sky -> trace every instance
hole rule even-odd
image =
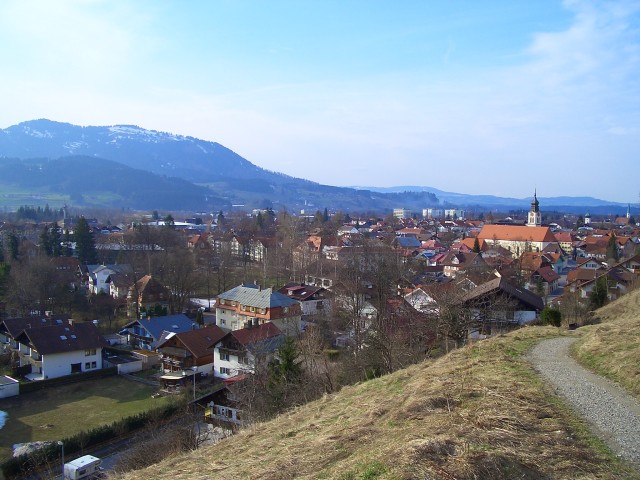
[[[429,186],[455,192],[529,198],[535,188],[540,196],[591,196],[613,201],[639,203],[640,192],[640,0],[450,0],[389,1],[375,0],[174,0],[4,0],[0,4],[0,129],[39,117],[81,125],[131,125],[219,142],[260,167],[331,185],[389,187],[407,185]]]

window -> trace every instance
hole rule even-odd
[[[91,365],[90,362],[86,362],[85,365],[85,370],[87,370],[91,368],[90,365]]]
[[[220,370],[220,374],[223,375],[230,375],[232,370],[226,367],[221,367]]]
[[[85,356],[89,356],[96,355],[96,349],[86,349],[85,352]]]
[[[223,353],[221,351],[219,355],[220,359],[220,360],[229,361],[230,359],[230,355],[227,353]]]
[[[238,363],[243,364],[248,364],[248,361],[246,356],[239,356],[238,359]]]
[[[91,368],[93,369],[97,368],[97,362],[93,361],[92,363],[91,361]]]

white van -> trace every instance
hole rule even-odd
[[[90,455],[86,455],[64,464],[64,475],[63,480],[76,480],[96,478],[101,472],[100,466],[101,462],[100,458]]]

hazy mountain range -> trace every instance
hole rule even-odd
[[[42,119],[24,122],[0,131],[0,206],[7,208],[28,204],[55,204],[68,203],[80,206],[102,206],[123,208],[210,211],[227,210],[233,205],[243,205],[247,208],[304,209],[311,212],[323,208],[388,213],[392,208],[405,207],[420,213],[423,208],[447,205],[452,206],[509,209],[527,208],[531,198],[515,199],[481,195],[468,195],[441,191],[430,187],[396,187],[392,188],[358,187],[352,188],[327,186],[260,168],[224,146],[214,142],[149,130],[129,125],[84,127]],[[560,197],[552,199],[539,198],[542,207],[562,206],[574,208],[613,209],[623,205],[591,198]]]

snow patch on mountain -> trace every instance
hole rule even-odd
[[[45,130],[44,132],[34,129],[31,128],[27,126],[24,126],[23,129],[25,134],[36,138],[53,138],[53,136],[49,131]]]
[[[62,147],[70,153],[74,153],[77,150],[88,146],[88,143],[83,141],[74,141],[72,142],[65,142]]]

